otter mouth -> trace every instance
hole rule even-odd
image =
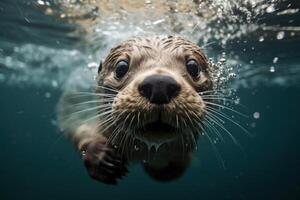
[[[163,122],[159,119],[157,120],[149,123],[144,126],[143,129],[144,130],[152,132],[174,132],[175,130],[176,129],[172,126],[168,124]]]
[[[177,134],[176,133],[176,128],[169,124],[164,122],[160,119],[159,119],[152,122],[146,123],[144,126],[140,127],[136,133],[137,138],[141,139],[142,141],[155,142],[153,143],[158,142],[160,143],[166,141],[170,141],[170,140],[175,138]]]
[[[176,138],[180,135],[178,128],[172,124],[174,123],[168,121],[171,120],[166,117],[168,116],[163,116],[162,112],[160,111],[156,113],[151,115],[148,119],[144,121],[133,131],[136,138],[140,139],[141,141],[148,142],[158,143],[167,142],[172,140]]]

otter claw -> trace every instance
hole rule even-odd
[[[97,180],[107,184],[117,184],[117,179],[120,179],[128,173],[128,171],[125,165],[126,163],[120,159],[120,156],[116,154],[115,150],[108,145],[100,141],[94,141],[87,144],[82,152],[82,158],[84,162],[86,168],[90,177]]]

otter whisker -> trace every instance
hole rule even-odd
[[[128,140],[129,138],[129,142],[132,134],[133,133],[131,133],[133,129],[131,127],[133,122],[135,118],[135,114],[134,116],[131,112],[129,115],[130,115],[131,119],[129,124],[127,126],[125,130],[123,131],[125,136],[124,141],[122,148],[122,153],[121,155],[125,154],[124,153],[125,147],[127,143],[126,143]],[[132,118],[131,116],[132,114],[133,116]]]
[[[183,135],[180,135],[181,137],[182,153],[183,156],[185,153],[185,148]]]
[[[223,98],[202,98],[204,102],[210,102],[217,103],[221,105],[229,104],[229,103],[231,104],[235,102],[232,100],[227,99]]]
[[[64,117],[64,118],[68,118],[75,115],[82,113],[85,113],[86,112],[95,110],[100,109],[100,110],[98,111],[104,111],[108,109],[111,109],[111,106],[105,104],[103,105],[97,106],[90,108],[85,109],[74,112],[71,113]],[[101,109],[99,108],[103,108]]]
[[[207,108],[203,111],[210,116],[212,115],[212,117],[215,117],[213,118],[217,119],[217,121],[223,124],[225,124],[225,121],[219,117],[214,115],[213,116],[213,112],[212,114],[209,109],[208,111]]]
[[[200,96],[219,96],[231,98],[232,96],[232,95],[224,93],[224,92],[217,91],[206,93],[205,94],[206,91],[202,92],[197,93],[202,95]]]
[[[211,107],[214,106],[215,106],[228,110],[240,115],[246,118],[248,118],[248,117],[247,115],[233,109],[227,106],[219,104],[206,101],[204,101],[206,105]]]
[[[132,119],[131,120],[128,126],[127,127],[126,131],[124,131],[124,135],[126,135],[124,141],[122,153],[121,155],[125,154],[124,153],[125,148],[126,144],[126,143],[131,136],[132,136],[132,132],[130,135],[129,130],[133,130],[131,128],[131,124],[132,124],[135,118],[135,115],[131,114],[132,115],[134,116],[130,118]]]
[[[119,150],[121,157],[124,157],[124,153],[127,139],[129,134],[125,134],[127,133],[125,131],[124,133],[121,140],[119,144],[120,144],[121,153]]]
[[[110,114],[106,120],[102,121],[101,122],[97,124],[96,128],[99,132],[100,127],[102,127],[106,126],[106,127],[103,131],[103,133],[108,129],[106,128],[112,126],[113,124],[113,118]]]
[[[216,102],[221,102],[223,103],[228,102],[233,103],[230,105],[234,105],[233,104],[237,106],[237,105],[242,107],[246,109],[248,108],[244,105],[236,101],[237,100],[229,97],[230,96],[216,95],[203,95],[205,96],[201,96],[203,100],[208,100]]]
[[[137,124],[140,124],[140,112],[138,110],[137,120]]]
[[[222,135],[218,130],[219,129],[215,128],[215,127],[212,123],[211,124],[209,120],[204,121],[202,123],[213,133],[217,135],[217,137],[218,137],[222,140],[220,141],[224,141],[224,139]]]
[[[193,149],[193,147],[197,148],[195,147],[197,147],[197,143],[193,133],[192,131],[188,131],[189,135],[188,133],[189,137],[190,139],[191,137],[192,142],[194,146],[193,146],[190,148]]]
[[[197,145],[196,140],[194,136],[192,131],[188,131],[189,138],[192,138],[192,143],[193,141],[195,148]],[[196,121],[191,119],[190,115],[188,114],[186,110],[184,112],[186,117],[187,117],[191,125],[194,126],[195,121],[197,123]]]
[[[121,156],[123,156],[124,150],[126,145],[125,141],[126,143],[129,134],[127,134],[127,132],[129,128],[128,127],[125,129],[126,130],[122,132],[124,133],[123,135],[120,142],[121,152]],[[131,113],[129,113],[123,122],[124,126],[123,127],[123,131],[124,129],[124,127],[128,119],[131,115]]]
[[[210,93],[215,94],[219,94],[224,95],[225,92],[228,91],[230,92],[230,90],[226,90],[223,89],[219,90],[210,90],[202,91],[197,94],[201,95],[206,94],[212,94]]]
[[[208,132],[205,131],[204,127],[200,124],[198,124],[200,129],[203,130],[203,136],[204,134],[207,138],[209,142],[210,143],[213,150],[217,159],[217,160],[224,170],[226,168],[225,165],[224,161],[219,151],[212,140],[208,133]]]
[[[137,115],[133,115],[133,116],[128,126],[128,130],[129,129],[131,128],[132,129],[131,127],[134,120],[136,116]]]
[[[207,138],[209,142],[210,143],[212,148],[215,153],[217,159],[219,163],[220,165],[221,163],[222,168],[225,169],[226,169],[224,161],[219,151],[216,146],[207,132],[203,132],[206,134],[204,134]]]
[[[79,91],[81,92],[76,92],[73,94],[80,94],[95,95],[99,95],[102,96],[100,95],[107,96],[116,96],[116,94],[106,93],[105,92],[93,91],[87,92],[89,91]]]
[[[64,120],[68,120],[71,122],[68,122],[72,125],[76,126],[80,126],[80,125],[88,123],[88,122],[93,120],[94,119],[99,118],[103,116],[111,114],[109,113],[111,112],[107,109],[109,108],[106,108],[102,110],[107,110],[109,111],[106,111],[106,112],[95,115],[94,115],[91,117],[81,121],[82,120],[76,120],[76,117],[74,120],[73,117],[76,113],[77,112],[73,113],[72,113],[61,118]],[[81,118],[83,117],[85,116],[81,116]]]
[[[109,101],[113,102],[115,98],[115,97],[95,96],[86,95],[82,94],[72,94],[65,98],[67,99],[71,100],[69,101],[79,102],[79,103],[87,101],[101,100],[102,101]]]
[[[113,140],[117,139],[119,138],[117,138],[120,133],[120,131],[121,133],[123,129],[124,130],[125,123],[127,118],[129,115],[128,115],[125,120],[122,121],[122,123],[120,123],[116,129],[117,130],[116,135],[115,133],[112,139],[112,141],[113,143]],[[118,120],[125,111],[126,113],[126,110],[123,110],[117,117]]]
[[[114,94],[103,93],[97,92],[76,92],[68,95],[70,99],[71,98],[76,98],[83,97],[81,98],[85,97],[94,98],[101,97],[114,99],[113,98],[117,96]]]
[[[244,152],[244,149],[243,148],[234,136],[221,124],[217,122],[219,121],[216,121],[221,119],[220,118],[214,115],[213,116],[211,112],[210,114],[210,118],[214,121],[214,123],[226,132],[230,137],[235,144],[236,145]],[[215,120],[213,120],[214,118]]]
[[[115,138],[119,133],[121,129],[121,126],[124,126],[124,121],[123,123],[119,123],[113,131],[109,137],[107,142],[109,143],[113,142],[113,141]],[[124,110],[120,113],[119,113],[114,121],[118,121],[121,116],[127,111],[125,110]]]
[[[229,99],[233,100],[232,99],[230,96],[218,94],[214,95],[210,94],[206,95],[203,95],[200,97],[205,98],[212,97],[216,97],[220,98],[220,97],[228,99]]]
[[[85,123],[94,119],[102,117],[106,115],[111,115],[112,112],[106,111],[108,112],[106,112],[99,114],[96,115],[83,121]]]
[[[119,123],[115,128],[111,134],[109,136],[107,142],[107,144],[109,144],[113,145],[115,137],[119,134],[120,130],[120,128],[122,125],[122,123]]]
[[[88,98],[89,96],[92,97],[98,96],[105,97],[115,97],[116,95],[117,94],[102,93],[94,91],[96,92],[87,92],[83,91],[81,92],[75,92],[68,94],[67,95],[67,96],[75,98],[76,97],[83,97],[87,96]]]
[[[114,140],[114,137],[118,135],[118,134],[115,135],[112,133],[116,132],[121,132],[119,131],[123,129],[119,128],[119,125],[124,127],[124,123],[122,124],[123,123],[119,124],[111,134],[111,136],[109,136],[108,141],[109,144],[110,142],[110,140]],[[102,130],[104,132],[110,128],[114,125],[116,124],[112,123],[108,126],[104,128],[106,129]],[[112,121],[115,122],[115,119]],[[119,117],[118,115],[117,119]],[[113,139],[110,139],[111,138]]]
[[[215,124],[225,131],[230,137],[234,143],[238,146],[240,146],[239,142],[238,142],[234,136],[221,124],[213,117],[209,115],[209,114],[208,112],[206,117],[210,120]]]
[[[115,128],[108,138],[107,143],[111,144],[113,145],[115,140],[118,139],[119,134],[122,132],[124,125],[125,124],[124,121],[120,123],[115,127]]]
[[[135,140],[137,139],[133,136],[136,135],[136,130],[138,129],[135,128],[133,129],[132,130],[132,135],[131,133],[132,137],[130,137],[131,140],[129,142],[129,146],[134,148],[129,148],[131,149],[130,153],[130,157],[134,156],[133,155],[133,152],[136,151],[138,151],[138,146],[136,146]]]
[[[221,95],[204,95],[200,97],[203,99],[219,99],[223,100],[224,99],[233,101],[233,99],[227,96]]]
[[[211,42],[209,42],[205,44],[202,46],[200,47],[203,49],[204,49],[209,46],[217,42],[213,41]]]
[[[112,103],[113,101],[113,99],[100,99],[96,100],[91,100],[78,103],[72,104],[72,106],[78,106],[82,105],[91,104],[96,103],[94,104],[99,103],[99,104],[102,103]]]
[[[113,88],[99,85],[94,86],[97,88],[101,88],[107,90],[117,93],[119,92],[119,91]]]
[[[183,118],[181,118],[182,123],[183,123],[185,128],[188,127],[188,126],[185,119]]]
[[[118,152],[121,156],[122,158],[123,156],[122,157],[123,153],[124,152],[121,152],[124,146],[124,140],[126,136],[127,135],[123,134],[120,136],[119,136],[122,131],[119,131],[123,129],[120,129],[115,136],[114,140],[117,139],[118,139],[118,147],[117,145]],[[124,122],[123,125],[124,127]]]
[[[205,101],[212,102],[216,103],[214,102],[219,102],[223,104],[228,103],[228,102],[232,104],[236,104],[236,102],[232,99],[230,99],[222,97],[203,97],[201,98]],[[241,104],[238,104],[241,106],[245,108],[247,108]]]
[[[193,123],[192,119],[191,119],[189,114],[188,114],[186,110],[184,110],[185,115],[191,123],[192,125]]]
[[[179,121],[177,113],[176,115],[176,128],[180,127],[179,126]]]
[[[233,120],[227,115],[224,113],[222,113],[218,111],[217,110],[210,107],[207,107],[206,109],[213,113],[210,113],[213,115],[214,112],[216,115],[214,116],[218,115],[228,120],[240,128],[246,133],[249,135],[251,134],[242,126]]]

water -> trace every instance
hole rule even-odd
[[[264,0],[228,1],[211,0],[205,1],[112,1],[108,4],[103,1],[73,1],[69,0],[43,1],[0,0],[0,55],[1,119],[0,128],[1,180],[0,199],[154,199],[184,199],[300,199],[299,146],[300,139],[298,123],[300,91],[299,85],[300,71],[299,61],[300,23],[300,6],[298,1],[268,1]],[[77,154],[59,131],[56,120],[56,105],[64,88],[88,82],[69,79],[70,75],[86,74],[92,84],[97,64],[111,46],[121,40],[133,35],[146,33],[151,34],[180,34],[202,45],[213,63],[226,62],[220,65],[228,74],[222,78],[227,79],[229,73],[234,73],[237,77],[229,82],[229,87],[236,89],[237,100],[248,108],[240,110],[247,113],[250,118],[238,118],[238,121],[248,129],[252,136],[248,136],[232,123],[225,124],[241,144],[242,149],[236,145],[228,138],[223,142],[213,138],[225,167],[222,166],[210,144],[204,139],[199,141],[198,149],[192,165],[183,178],[175,182],[164,184],[153,181],[145,174],[140,166],[131,166],[129,175],[115,187],[108,186],[95,182],[89,178]]]

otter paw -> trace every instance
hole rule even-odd
[[[97,180],[107,184],[117,184],[117,178],[121,179],[125,175],[128,173],[124,159],[116,153],[114,148],[110,147],[109,145],[102,141],[94,141],[87,144],[83,147],[81,152],[84,163],[90,177]]]

